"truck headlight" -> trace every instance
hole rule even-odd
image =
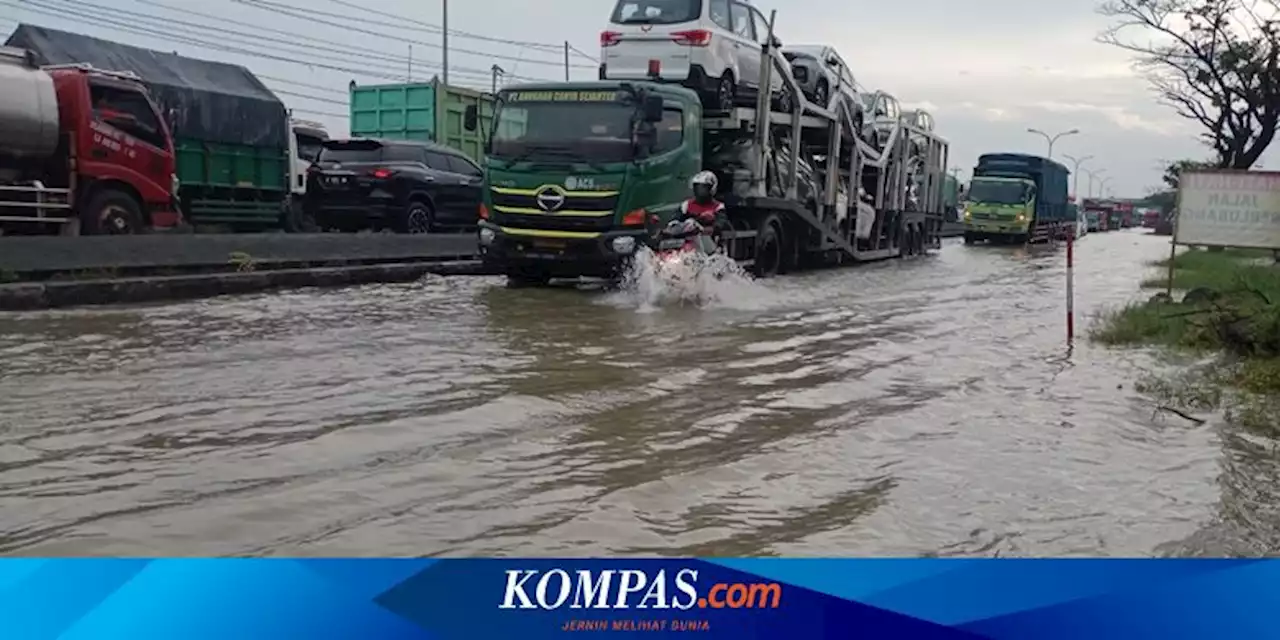
[[[1021,222],[1026,220],[1026,218],[1025,214],[1019,213],[1017,216],[1017,221]]]
[[[964,213],[964,218],[965,220],[969,220],[972,218],[972,214],[970,210],[965,208]]]
[[[614,252],[625,255],[631,254],[636,249],[636,239],[632,236],[620,236],[612,239],[611,246]]]
[[[482,228],[479,232],[479,243],[483,246],[489,246],[496,238],[496,234],[492,229],[486,228]]]

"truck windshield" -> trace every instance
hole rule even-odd
[[[628,161],[632,155],[632,120],[635,110],[633,106],[612,102],[522,102],[518,104],[503,103],[496,114],[490,156],[497,158],[546,159],[563,160],[567,155],[597,161]]]
[[[974,179],[971,183],[967,199],[972,202],[999,204],[1024,204],[1027,200],[1029,186],[1023,183]]]

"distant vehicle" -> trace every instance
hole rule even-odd
[[[1084,211],[1083,215],[1086,221],[1086,229],[1090,232],[1098,232],[1104,230],[1104,226],[1099,211]]]
[[[58,65],[39,68],[35,55],[21,48],[0,47],[0,91],[11,98],[0,99],[0,234],[134,234],[151,227],[173,227],[181,221],[176,202],[178,188],[173,142],[162,114],[143,83],[132,73],[98,70],[89,65]]]
[[[181,210],[185,220],[196,225],[216,225],[247,231],[279,228],[287,220],[290,123],[284,104],[250,70],[238,65],[197,59],[28,24],[19,24],[6,43],[33,51],[44,65],[83,64],[136,74],[155,100],[173,140]],[[156,123],[147,123],[147,129],[156,129]]]
[[[288,216],[285,223],[285,229],[297,233],[317,230],[308,224],[308,220],[303,211],[307,182],[308,171],[317,160],[324,143],[329,137],[323,125],[317,122],[291,119],[292,134],[289,141],[290,171],[289,177],[290,191],[288,209]]]
[[[727,110],[737,106],[754,106],[764,60],[761,46],[768,33],[768,20],[749,3],[732,0],[618,0],[611,16],[609,29],[600,33],[601,57],[599,80],[657,80],[678,83],[698,91],[707,109]],[[771,85],[776,111],[791,112],[795,106],[782,78],[775,72]]]
[[[347,139],[326,141],[309,175],[305,211],[317,227],[345,231],[389,229],[401,233],[427,233],[448,227],[475,228],[481,199],[481,168],[459,151],[433,143],[399,140]]]
[[[791,65],[792,74],[808,99],[814,103],[825,108],[830,105],[832,96],[841,91],[856,108],[855,117],[855,128],[861,132],[865,118],[864,105],[859,94],[856,82],[844,60],[834,48],[826,45],[795,45],[784,48],[782,53]]]
[[[1067,198],[1067,179],[1069,172],[1065,166],[1050,159],[1032,155],[1008,153],[995,153],[981,155],[970,183],[964,220],[965,226],[964,237],[966,244],[984,240],[1021,243],[1051,237],[1058,237],[1071,230]]]

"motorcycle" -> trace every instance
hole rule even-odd
[[[703,227],[693,219],[671,221],[659,232],[654,249],[654,273],[663,280],[678,285],[685,279],[696,279],[708,262],[709,257],[719,252],[719,247],[712,237],[703,232]],[[725,274],[717,272],[714,276],[719,280]]]

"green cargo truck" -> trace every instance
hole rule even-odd
[[[1070,172],[1064,165],[1043,157],[1013,153],[993,153],[981,155],[969,185],[964,215],[964,241],[970,243],[984,240],[1005,243],[1023,243],[1063,237],[1072,224],[1067,206],[1067,185]]]
[[[146,85],[169,119],[177,160],[180,206],[186,221],[198,225],[216,225],[247,231],[278,227],[283,222],[288,193],[290,123],[284,104],[255,76],[242,66],[194,59],[22,23],[9,38],[9,44],[33,51],[43,64],[86,63],[102,69],[134,72]]]
[[[438,79],[428,83],[350,86],[350,131],[352,137],[430,141],[459,150],[478,163],[483,160],[483,137],[476,131],[468,131],[464,125],[464,115],[470,105],[476,107],[479,117],[479,130],[487,131],[492,118],[493,96],[482,92],[441,84]]]

